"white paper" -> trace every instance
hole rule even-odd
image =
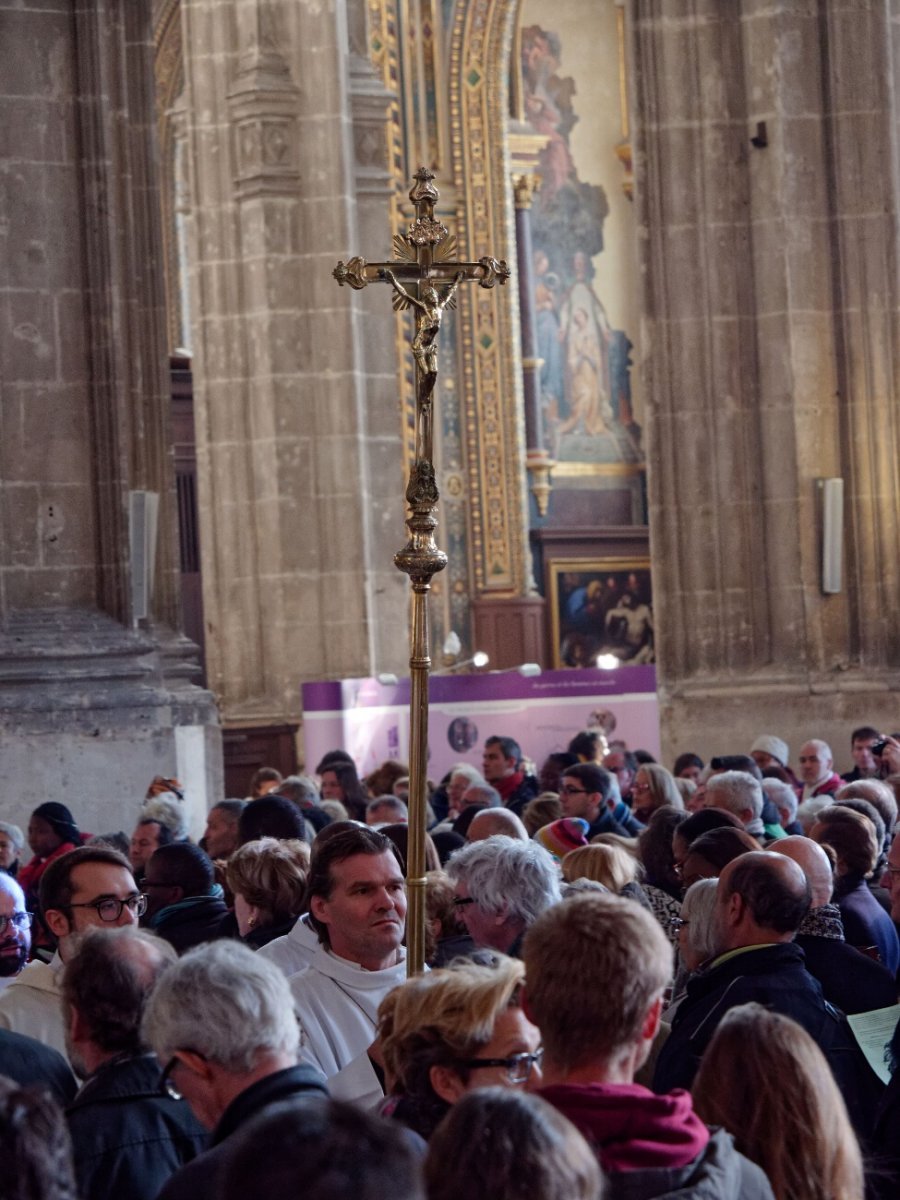
[[[876,1075],[887,1085],[891,1077],[889,1066],[885,1058],[885,1048],[892,1038],[900,1016],[900,1004],[889,1007],[848,1016],[848,1021],[859,1046]]]

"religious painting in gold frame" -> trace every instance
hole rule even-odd
[[[551,620],[551,642],[554,668],[596,667],[598,655],[612,655],[624,666],[655,662],[652,587],[649,557],[633,556],[626,557],[556,558],[547,563],[547,594],[550,600]]]

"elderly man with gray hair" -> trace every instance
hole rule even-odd
[[[788,835],[802,835],[802,827],[797,819],[797,814],[799,803],[796,791],[790,784],[776,778],[763,778],[762,786],[765,797],[774,805],[778,812],[781,826]]]
[[[142,1029],[143,1035],[164,1065],[163,1086],[184,1097],[203,1126],[212,1131],[211,1148],[175,1173],[160,1193],[159,1200],[214,1200],[219,1194],[219,1174],[230,1136],[253,1117],[273,1106],[298,1097],[325,1093],[324,1079],[311,1067],[297,1065],[299,1031],[287,982],[280,970],[238,943],[218,941],[192,949],[164,974],[147,1002]]]
[[[740,820],[746,832],[759,839],[765,839],[766,833],[762,818],[764,800],[760,783],[748,773],[741,771],[727,771],[710,778],[707,783],[703,803],[705,808],[718,808],[730,812]]]
[[[518,958],[525,933],[541,914],[561,900],[558,868],[550,854],[534,841],[522,842],[503,836],[493,836],[466,846],[452,855],[447,865],[447,872],[455,886],[454,903],[467,930],[477,946],[494,949]]]

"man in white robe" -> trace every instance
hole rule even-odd
[[[405,979],[405,952],[401,944],[405,932],[406,894],[402,868],[393,844],[382,834],[370,828],[356,827],[329,839],[313,857],[308,886],[310,904],[309,923],[321,940],[311,965],[290,979],[301,1029],[300,1061],[316,1067],[327,1077],[331,1095],[369,1105],[377,1103],[383,1093],[369,1051],[377,1035],[377,1011],[382,999]]]

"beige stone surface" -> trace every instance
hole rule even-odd
[[[895,725],[900,653],[895,614],[900,606],[896,462],[900,453],[896,420],[898,188],[894,52],[886,8],[836,0],[817,5],[793,2],[678,5],[659,0],[636,0],[631,19],[637,196],[648,352],[644,364],[653,416],[648,429],[651,532],[663,735],[667,753],[691,747],[708,754],[737,748],[765,729],[798,741],[816,731],[843,744],[853,724]],[[820,593],[821,523],[815,480],[831,475],[845,479],[844,588],[838,596]],[[759,120],[766,122],[767,147],[751,146]]]

